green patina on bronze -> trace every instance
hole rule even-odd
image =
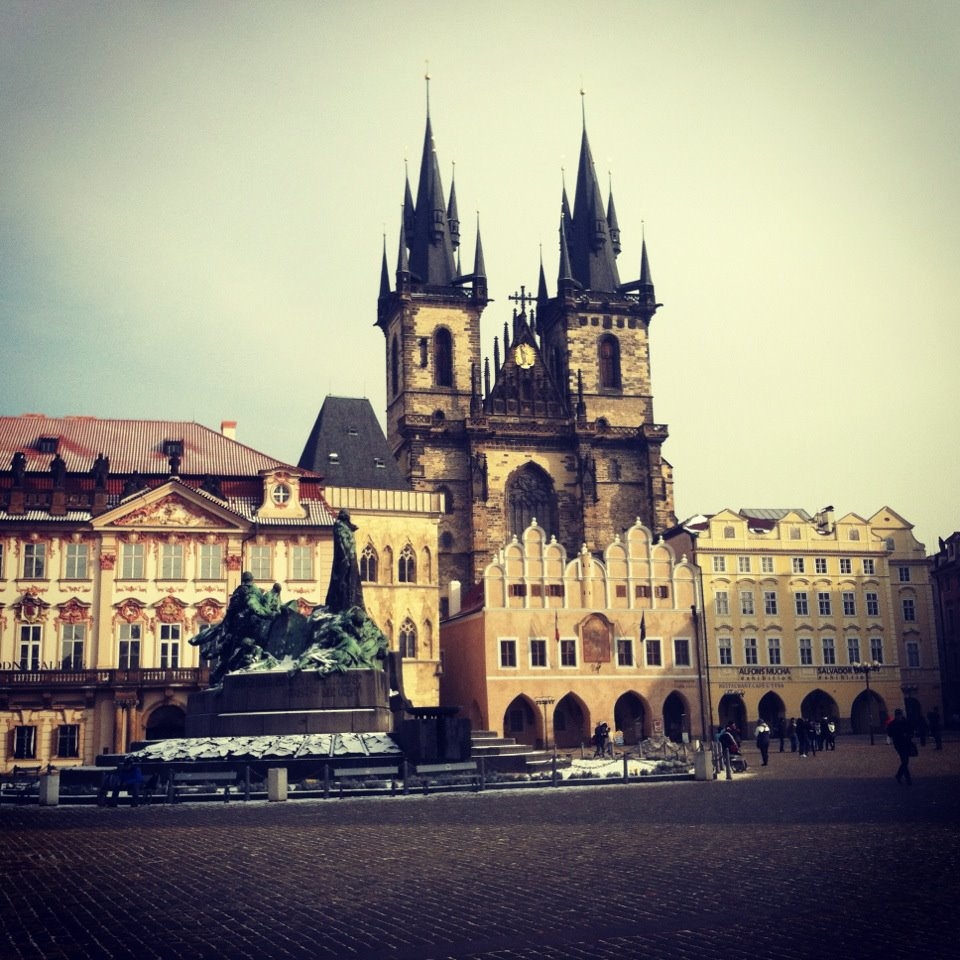
[[[355,529],[346,510],[341,510],[334,525],[334,557],[326,604],[316,608],[307,617],[300,612],[295,601],[281,604],[279,583],[268,592],[256,586],[251,573],[243,572],[240,585],[232,594],[223,621],[203,630],[190,640],[211,664],[210,685],[217,686],[226,674],[240,670],[267,670],[284,666],[290,670],[313,670],[322,675],[356,669],[382,669],[388,647],[387,638],[366,612],[363,601],[353,533]]]

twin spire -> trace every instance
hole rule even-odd
[[[472,284],[474,299],[479,294],[486,303],[486,277],[478,217],[473,273],[463,277],[459,262],[460,226],[455,183],[452,179],[448,201],[445,197],[435,145],[429,106],[429,75],[427,79],[427,112],[416,200],[411,191],[408,171],[406,175],[396,275],[398,289],[405,287],[453,288],[462,292]],[[641,299],[656,307],[645,239],[642,243],[640,280],[621,284],[616,261],[621,250],[620,233],[611,186],[604,204],[587,133],[584,114],[574,204],[571,210],[565,183],[562,190],[559,247],[558,293],[562,296],[582,292],[616,295],[638,290]],[[384,256],[381,274],[381,298],[390,294],[384,238]],[[545,292],[541,257],[540,299]]]

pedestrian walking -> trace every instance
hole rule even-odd
[[[901,709],[896,708],[893,720],[887,725],[887,734],[900,759],[900,765],[895,776],[898,783],[905,782],[908,786],[913,784],[909,768],[910,757],[917,755],[917,749],[912,738],[912,727]]]
[[[761,718],[756,727],[756,744],[761,756],[761,765],[764,766],[768,765],[768,755],[771,733],[769,725]]]

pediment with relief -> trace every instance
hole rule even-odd
[[[155,501],[139,506],[116,518],[115,523],[119,526],[132,526],[206,528],[222,527],[223,521],[196,505],[175,494],[171,493]]]

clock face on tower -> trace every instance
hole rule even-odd
[[[530,344],[522,343],[516,347],[514,354],[514,358],[517,365],[524,369],[528,369],[533,366],[535,359],[535,353],[534,349]]]

